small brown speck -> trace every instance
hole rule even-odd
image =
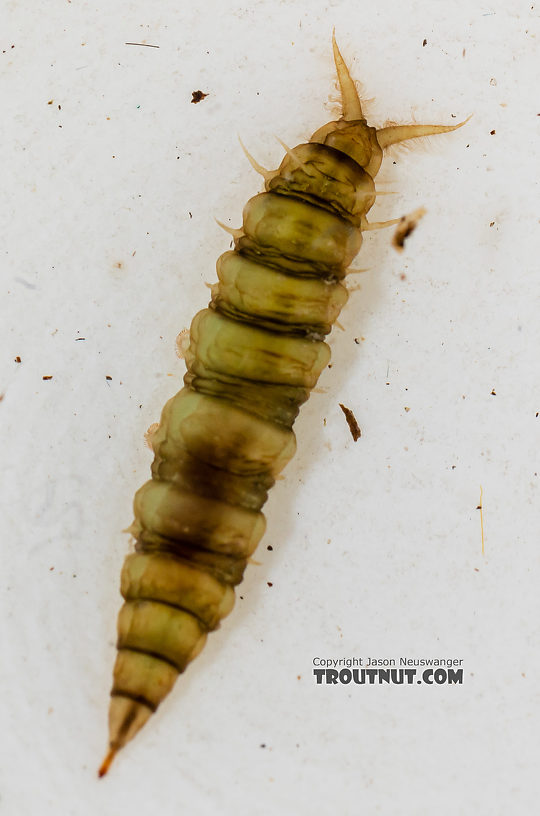
[[[112,381],[112,377],[108,375],[105,376],[107,377],[105,377],[107,381]]]
[[[201,101],[209,95],[199,90],[192,92],[192,98],[191,102],[195,104]]]
[[[272,551],[273,551],[273,549],[272,545],[267,545],[267,550]]]
[[[405,405],[404,410],[405,412],[409,412],[410,411],[410,407],[406,406]]]
[[[339,405],[344,414],[352,436],[355,443],[361,436],[361,430],[355,417],[352,411],[341,403]]]
[[[495,389],[492,389],[491,394],[492,395],[496,395]]]
[[[489,225],[490,227],[494,226],[495,222],[493,221],[492,222],[491,221]]]
[[[424,39],[422,45],[424,48],[427,44],[427,39]]]
[[[53,375],[43,375],[42,379],[45,381],[54,379],[53,378]]]
[[[263,744],[260,744],[260,746],[262,749],[266,748],[266,744],[265,743],[261,743]]]
[[[52,105],[54,101],[53,99],[49,100],[47,103],[48,105]]]
[[[356,344],[360,344],[360,339],[356,337],[357,338],[354,338],[355,345]]]
[[[267,582],[267,585],[270,587],[274,586],[273,585],[273,583],[271,582]]]
[[[20,356],[18,356],[14,358],[14,361],[17,363],[21,363],[22,361]]]
[[[52,566],[49,568],[49,571],[53,571],[55,568],[56,567]]]
[[[415,230],[421,218],[425,215],[426,211],[422,206],[410,214],[403,216],[397,226],[392,240],[392,244],[397,251],[403,251],[405,241],[410,234]]]

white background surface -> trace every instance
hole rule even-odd
[[[539,538],[538,202],[538,11],[532,2],[280,2],[188,4],[184,2],[57,2],[33,6],[4,1],[1,26],[2,164],[2,566],[0,615],[2,622],[0,812],[7,814],[321,814],[532,814],[538,796]],[[242,205],[261,188],[238,145],[237,132],[262,164],[274,168],[283,154],[273,134],[294,146],[334,116],[336,91],[330,41],[334,24],[342,52],[373,101],[367,108],[370,121],[453,122],[475,112],[465,129],[387,158],[379,177],[382,188],[399,192],[377,204],[371,218],[394,217],[424,204],[428,213],[400,256],[390,247],[390,231],[367,235],[357,266],[368,267],[331,338],[333,361],[296,425],[299,452],[266,504],[268,530],[232,613],[144,730],[120,755],[101,783],[95,773],[104,752],[121,564],[130,544],[119,531],[131,522],[131,495],[148,477],[151,457],[142,436],[181,382],[184,366],[175,356],[174,337],[207,302],[217,256],[229,246],[213,217],[239,227]],[[465,660],[463,686],[316,686],[312,674],[313,657],[453,657]],[[354,444],[338,403],[354,409],[363,437]],[[479,486],[484,490],[485,557],[480,550]],[[210,94],[199,105],[190,104],[192,90]],[[124,45],[127,41],[157,44],[159,49]]]

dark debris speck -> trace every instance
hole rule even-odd
[[[339,402],[339,406],[344,414],[352,436],[355,443],[361,436],[361,430],[355,417],[354,412]]]
[[[201,90],[197,90],[192,92],[192,98],[191,102],[195,104],[198,103],[208,96],[208,94],[207,93],[203,93]]]

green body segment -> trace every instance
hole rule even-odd
[[[111,751],[117,750],[138,731],[171,688],[177,676],[199,652],[207,635],[233,607],[235,585],[241,582],[245,566],[263,534],[265,524],[261,509],[274,480],[295,453],[294,419],[331,357],[324,341],[348,296],[341,281],[361,244],[360,222],[374,201],[374,179],[345,151],[323,143],[340,125],[334,122],[323,137],[290,151],[266,185],[267,191],[250,199],[244,210],[242,234],[236,237],[234,250],[223,254],[217,262],[218,283],[213,286],[210,306],[195,316],[191,328],[184,388],[166,404],[152,444],[155,455],[151,479],[137,492],[134,505],[135,520],[130,530],[136,539],[136,552],[125,561],[121,589],[125,602],[118,619],[118,656],[114,672],[110,720]],[[360,134],[368,126],[361,120],[354,123],[362,145],[372,137]],[[350,142],[351,152],[359,153],[357,142]]]
[[[359,251],[362,241],[361,232],[347,220],[319,206],[283,194],[263,193],[249,200],[244,209],[243,218],[243,228],[246,235],[238,240],[239,249],[258,258],[276,259],[276,265],[312,276],[331,278],[345,276],[345,270]]]
[[[234,604],[234,592],[231,586],[224,584],[207,572],[196,569],[188,563],[179,560],[170,555],[159,553],[133,553],[126,558],[121,575],[121,592],[127,602],[142,598],[156,601],[185,610],[201,621],[207,631],[216,628],[222,618],[230,612]]]
[[[217,268],[219,282],[213,289],[213,304],[222,314],[278,332],[319,335],[323,336],[329,333],[348,297],[347,288],[338,282],[330,283],[318,278],[299,278],[284,274],[273,268],[267,267],[235,252],[227,252],[218,259]]]
[[[190,371],[196,375],[202,371],[218,379],[220,375],[257,382],[280,384],[312,389],[316,383],[321,372],[330,360],[330,349],[324,342],[256,328],[252,325],[229,318],[212,309],[200,311],[195,317],[191,326],[191,342],[185,359]]]
[[[375,201],[375,185],[373,179],[362,166],[348,156],[346,152],[338,151],[326,145],[317,143],[314,135],[312,142],[294,147],[294,157],[287,155],[280,166],[278,174],[266,184],[269,191],[285,194],[290,197],[297,197],[304,201],[338,214],[355,226],[360,226],[361,218]]]

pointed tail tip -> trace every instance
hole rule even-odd
[[[98,771],[98,777],[101,778],[106,775],[115,756],[117,752],[116,748],[111,747],[108,752],[103,761]]]

